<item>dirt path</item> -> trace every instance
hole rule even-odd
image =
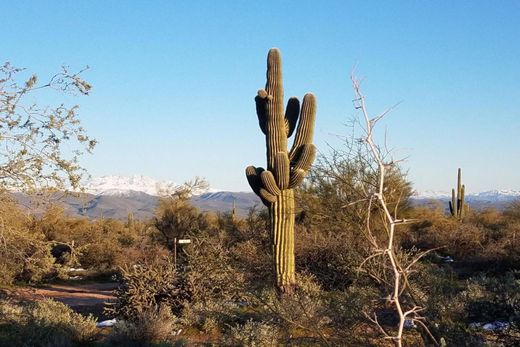
[[[103,315],[103,308],[106,302],[110,302],[115,299],[112,291],[117,287],[117,283],[91,283],[87,284],[77,284],[72,285],[64,284],[57,284],[39,288],[33,287],[27,287],[16,289],[16,296],[26,300],[39,300],[45,298],[50,298],[63,303],[69,306],[74,310],[83,314],[87,314],[91,313],[99,319],[111,318]]]

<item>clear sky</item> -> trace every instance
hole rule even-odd
[[[257,123],[253,98],[265,82],[266,53],[270,47],[280,47],[283,56],[285,95],[302,97],[307,90],[316,93],[318,106],[315,143],[320,151],[327,152],[326,142],[339,147],[338,135],[346,135],[350,131],[342,125],[355,115],[351,101],[353,97],[349,76],[353,65],[364,80],[364,91],[370,111],[375,114],[398,102],[403,101],[378,129],[387,132],[387,143],[397,150],[396,157],[409,156],[404,165],[416,190],[449,190],[456,184],[456,168],[463,167],[463,178],[469,191],[520,188],[520,1],[162,1],[17,1],[2,2],[2,38],[0,46],[0,59],[28,69],[43,78],[57,72],[63,63],[78,69],[88,64],[91,68],[83,75],[94,87],[92,94],[76,101],[81,105],[81,117],[90,134],[100,142],[94,154],[81,161],[93,176],[138,174],[181,182],[197,175],[207,177],[212,187],[229,190],[249,190],[244,174],[246,165],[265,166],[265,143]]]

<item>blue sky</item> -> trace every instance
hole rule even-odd
[[[3,30],[0,59],[36,73],[42,78],[52,75],[63,63],[77,69],[87,65],[91,67],[83,76],[95,87],[91,95],[74,101],[81,105],[81,117],[90,134],[101,141],[94,154],[83,159],[82,163],[93,176],[138,174],[181,182],[197,175],[206,177],[213,187],[230,190],[249,190],[243,171],[247,165],[265,166],[265,143],[257,124],[253,98],[265,82],[265,59],[269,47],[280,47],[283,56],[285,95],[302,97],[307,90],[316,93],[318,105],[315,142],[319,150],[327,152],[327,142],[336,147],[341,145],[336,136],[350,133],[343,125],[355,115],[351,101],[353,97],[349,76],[353,65],[364,80],[364,91],[370,111],[375,115],[397,102],[402,102],[379,127],[380,134],[386,132],[389,146],[396,149],[395,157],[409,157],[403,165],[417,190],[449,190],[456,184],[456,168],[462,167],[464,180],[469,191],[496,189],[520,189],[520,1],[261,1],[11,1],[3,4]]]

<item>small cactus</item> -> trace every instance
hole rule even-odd
[[[459,167],[458,171],[457,190],[456,192],[455,189],[452,189],[452,198],[449,203],[449,207],[451,215],[456,218],[460,220],[464,218],[467,207],[464,199],[465,195],[465,185],[461,184],[461,170]]]
[[[276,276],[276,285],[280,292],[290,294],[293,290],[295,283],[294,239],[294,229],[295,217],[293,188],[302,182],[313,162],[316,154],[316,149],[312,142],[316,108],[315,96],[309,93],[304,96],[301,107],[298,99],[294,97],[289,99],[284,114],[281,57],[279,49],[273,48],[268,52],[267,67],[267,81],[265,89],[260,89],[255,99],[259,125],[266,137],[267,159],[267,169],[250,166],[246,168],[246,175],[251,188],[262,200],[265,205],[269,207],[272,249]],[[296,133],[292,147],[288,151],[288,139],[296,129]]]

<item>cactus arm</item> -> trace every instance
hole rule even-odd
[[[292,97],[288,100],[285,114],[286,132],[286,136],[287,138],[291,137],[296,127],[299,115],[300,109],[300,104],[298,98]]]
[[[266,94],[265,90],[260,90],[259,89],[258,94],[255,98],[256,110],[258,118],[259,124],[261,130],[264,135],[268,133],[266,131],[267,124],[266,103],[267,105]]]
[[[273,195],[280,195],[281,191],[276,182],[275,178],[271,172],[269,171],[265,171],[263,172],[262,172],[260,177],[263,184],[263,185],[267,191]]]
[[[457,180],[457,212],[459,212],[455,215],[459,216],[460,212],[460,208],[461,200],[460,198],[461,194],[461,170],[459,167],[458,171]]]
[[[270,206],[270,204],[275,203],[277,200],[277,196],[270,193],[270,192],[263,188],[260,188],[259,193],[259,195],[266,206]],[[263,201],[268,201],[266,202]]]
[[[465,213],[466,206],[465,201],[465,185],[462,185],[461,190],[460,197],[460,201],[459,214],[459,218],[462,219],[464,217]]]
[[[300,146],[307,144],[311,144],[313,138],[314,128],[316,109],[316,101],[315,96],[311,93],[307,93],[304,97],[302,104],[301,112],[296,133],[295,139],[290,152],[289,158],[293,160],[299,150]]]
[[[262,186],[261,185],[260,175],[264,170],[261,168],[257,168],[254,166],[248,166],[245,171],[246,175],[246,177],[250,186],[255,194],[259,195],[259,191]]]
[[[452,198],[450,202],[450,212],[452,216],[456,217],[457,215],[457,204],[458,204],[456,196],[455,189],[452,189]]]
[[[276,196],[272,194],[267,190],[263,186],[261,178],[262,173],[266,171],[262,167],[257,168],[253,166],[248,166],[246,169],[246,175],[248,182],[252,189],[255,194],[260,197],[265,206],[269,206],[271,203],[276,201]]]
[[[301,169],[296,169],[291,172],[291,177],[289,183],[289,187],[292,188],[293,188],[300,184],[304,179],[307,173],[307,172]]]
[[[315,158],[316,154],[316,147],[312,144],[305,144],[300,146],[300,150],[297,157],[293,163],[293,170],[298,170],[300,169],[306,172],[309,171]]]

